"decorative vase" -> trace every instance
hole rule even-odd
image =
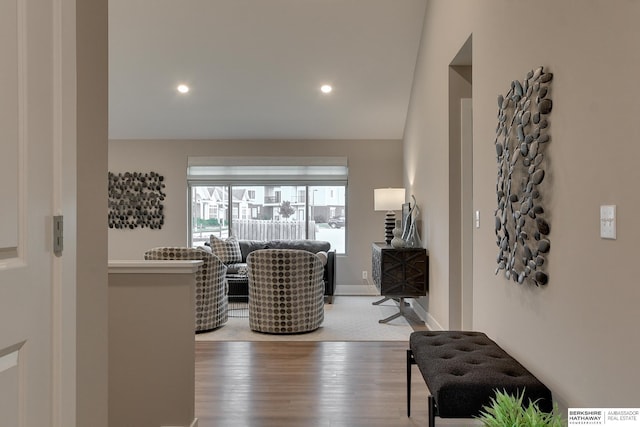
[[[412,248],[421,248],[422,244],[417,228],[417,219],[419,215],[419,209],[415,204],[413,210],[412,208],[412,213],[414,217],[412,219],[408,234],[405,238],[405,247]]]
[[[409,204],[410,207],[408,212],[404,218],[403,230],[402,239],[406,242],[408,241],[410,234],[411,226],[415,221],[413,218],[415,212],[417,208],[417,202],[413,194],[411,197],[413,201],[413,205]]]
[[[401,236],[402,236],[403,232],[401,228],[397,227],[393,229],[393,233],[394,237],[391,241],[391,245],[395,248],[401,248],[405,246],[405,241],[403,240]]]
[[[412,248],[420,248],[422,247],[422,243],[416,227],[416,222],[414,221],[411,226],[409,231],[409,235],[405,242],[405,247]]]
[[[411,208],[408,215],[406,216],[404,226],[402,233],[402,239],[405,240],[408,238],[412,220],[411,213],[412,208]]]

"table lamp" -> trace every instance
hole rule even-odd
[[[399,210],[405,201],[405,188],[383,188],[381,189],[374,189],[374,211],[386,211],[385,224],[385,240],[387,244],[390,244],[393,237],[393,230],[395,226],[395,210]]]

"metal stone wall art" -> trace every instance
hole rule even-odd
[[[108,177],[108,206],[109,210],[108,217],[109,228],[120,229],[132,229],[139,228],[161,229],[164,223],[164,209],[163,202],[166,196],[164,189],[164,177],[155,172],[144,173],[138,172],[113,173],[109,172]]]
[[[498,169],[496,191],[498,205],[495,214],[495,230],[498,249],[496,274],[503,270],[506,278],[522,284],[526,281],[538,285],[546,285],[549,279],[545,264],[546,256],[550,249],[550,225],[545,216],[541,185],[545,179],[546,171],[545,146],[550,142],[549,129],[549,116],[553,105],[549,95],[553,74],[545,72],[542,66],[534,70],[529,71],[523,81],[513,81],[507,95],[498,97],[498,122],[495,141]]]

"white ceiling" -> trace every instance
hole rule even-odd
[[[110,139],[398,139],[402,138],[423,22],[426,0],[109,0]],[[186,96],[175,91],[178,83],[187,83],[192,89]],[[326,83],[333,85],[334,91],[327,97],[318,88]]]

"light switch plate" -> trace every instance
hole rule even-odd
[[[600,205],[600,237],[606,239],[616,239],[616,205]]]
[[[481,211],[477,210],[475,212],[475,228],[480,228],[480,212]]]

